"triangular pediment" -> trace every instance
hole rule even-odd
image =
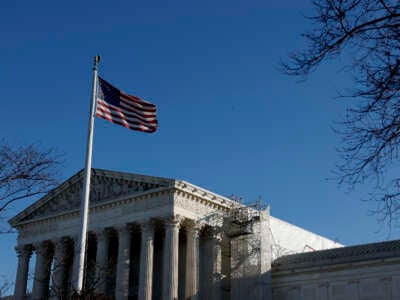
[[[171,179],[128,173],[96,169],[92,169],[90,196],[90,205],[92,206],[104,202],[108,202],[126,195],[133,195],[136,193],[141,193],[159,188],[173,186],[175,180]],[[66,212],[75,210],[80,208],[82,195],[83,181],[83,171],[80,171],[43,197],[34,203],[9,221],[12,226],[16,226],[17,224],[44,218]]]

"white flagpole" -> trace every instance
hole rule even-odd
[[[84,273],[85,258],[86,248],[86,238],[88,219],[89,203],[90,185],[91,175],[92,153],[93,136],[94,122],[94,111],[96,98],[97,86],[97,73],[98,65],[100,61],[100,56],[96,55],[94,59],[93,73],[92,92],[91,106],[90,111],[87,144],[86,160],[84,178],[84,187],[82,196],[81,207],[81,227],[78,252],[79,254],[79,263],[77,272],[76,276],[75,289],[79,295],[82,291],[83,287]]]

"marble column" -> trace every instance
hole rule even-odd
[[[321,283],[318,288],[319,289],[318,292],[319,292],[318,295],[318,299],[322,300],[326,300],[330,299],[328,297],[328,287],[329,287],[328,283]]]
[[[211,239],[212,263],[212,286],[213,290],[211,299],[219,300],[222,296],[222,285],[221,287],[222,281],[222,254],[221,250],[222,234],[218,228],[214,228],[211,233]]]
[[[200,228],[195,224],[190,224],[186,229],[187,236],[186,251],[186,278],[185,295],[185,299],[198,299],[199,285],[199,232]]]
[[[116,283],[115,298],[119,300],[128,299],[129,293],[129,282],[130,260],[130,253],[131,237],[131,233],[130,228],[125,225],[116,228],[118,233],[118,259],[117,264]]]
[[[107,275],[109,269],[108,262],[108,252],[109,242],[108,233],[105,229],[101,229],[96,231],[95,232],[97,242],[96,263],[96,282],[95,289],[97,294],[105,295],[106,291]]]
[[[357,279],[352,280],[348,281],[348,285],[346,291],[346,295],[348,298],[349,299],[359,299],[359,294],[358,290],[359,286],[359,280]]]
[[[34,245],[36,253],[36,261],[34,278],[32,294],[32,300],[46,299],[48,298],[51,261],[52,248],[50,243],[46,241],[46,242],[39,243]]]
[[[73,252],[72,256],[73,256],[72,268],[70,284],[69,289],[69,294],[73,294],[76,290],[75,289],[77,284],[78,278],[77,280],[78,275],[79,261],[79,255],[80,257],[79,250],[79,238],[78,236],[74,236],[72,237],[73,241]]]
[[[54,246],[55,244],[54,257],[53,271],[52,278],[53,281],[52,286],[52,296],[55,296],[55,299],[59,299],[66,296],[66,284],[68,272],[67,267],[68,269],[67,262],[68,257],[67,250],[67,244],[68,240],[65,238],[60,238],[53,241]]]
[[[141,226],[141,239],[140,262],[139,287],[138,300],[152,300],[152,286],[153,266],[154,244],[154,225],[150,223],[143,223]]]
[[[30,258],[32,254],[32,245],[20,245],[15,247],[18,257],[18,265],[15,284],[14,297],[13,299],[18,300],[25,299],[26,294],[27,282],[29,268],[29,264]]]
[[[162,282],[163,290],[163,299],[168,300],[174,300],[178,298],[178,261],[179,239],[179,230],[180,226],[179,219],[175,218],[165,221],[165,238],[163,264],[163,278]]]

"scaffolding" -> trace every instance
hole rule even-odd
[[[260,213],[264,208],[262,205],[262,201],[261,196],[257,201],[250,203],[242,204],[242,198],[234,197],[230,198],[234,201],[232,204],[232,208],[229,212],[229,217],[228,215],[230,225],[229,236],[232,237],[254,233],[253,228],[254,222],[260,221]]]

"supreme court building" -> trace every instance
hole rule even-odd
[[[90,196],[90,210],[88,231],[87,256],[85,267],[85,288],[112,299],[186,299],[219,299],[330,300],[385,300],[400,299],[400,241],[347,247],[271,216],[268,208],[246,206],[185,181],[97,169],[93,169]],[[77,253],[76,248],[80,224],[80,204],[82,191],[83,175],[82,171],[73,176],[42,198],[11,219],[10,224],[19,231],[17,248],[18,262],[14,299],[62,299],[73,293],[72,283],[77,273]],[[33,285],[31,290],[27,288],[28,278],[33,275]],[[31,257],[35,257],[35,268],[29,269]]]

